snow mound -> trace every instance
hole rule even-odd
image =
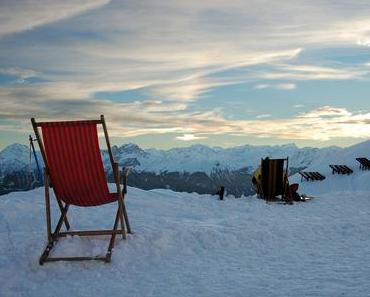
[[[145,191],[129,187],[126,203],[132,227],[135,233],[124,240],[118,239],[110,265],[99,262],[49,263],[39,267],[38,259],[46,241],[43,188],[31,191],[11,193],[0,198],[0,296],[213,296],[367,296],[370,291],[370,255],[369,251],[370,241],[370,192],[341,192],[322,195],[312,201],[291,206],[279,204],[267,204],[263,201],[252,197],[220,201],[214,196],[172,192],[168,190],[157,190]],[[96,208],[71,207],[69,218],[72,228],[109,228],[113,223],[116,205],[111,204]],[[96,255],[104,252],[108,244],[108,237],[98,238],[68,237],[57,244],[55,253],[59,255]],[[55,203],[52,210],[56,211]]]

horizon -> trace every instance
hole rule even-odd
[[[317,0],[282,4],[272,0],[260,1],[215,1],[211,2],[183,1],[141,3],[115,0],[34,1],[1,1],[0,7],[0,150],[13,143],[28,143],[28,134],[32,133],[31,117],[42,120],[96,119],[101,114],[105,115],[112,144],[133,143],[143,148],[171,149],[199,144],[224,148],[247,145],[281,145],[293,143],[299,147],[314,147],[321,148],[331,146],[347,147],[368,140],[370,135],[370,19],[370,4],[359,0],[348,3]]]
[[[370,139],[364,141],[346,146],[341,147],[336,145],[320,147],[310,146],[299,146],[294,143],[287,143],[271,145],[267,144],[256,145],[254,144],[244,144],[233,146],[221,147],[223,146],[214,146],[205,144],[197,143],[189,143],[182,146],[176,146],[168,148],[148,147],[141,146],[135,143],[131,142],[116,144],[112,144],[111,146],[121,147],[129,145],[133,145],[137,146],[141,149],[146,150],[157,150],[168,151],[174,149],[179,149],[195,147],[199,146],[203,147],[207,147],[211,149],[221,149],[225,150],[240,147],[244,147],[248,146],[253,147],[275,147],[294,146],[300,149],[315,149],[336,148],[345,149],[370,141]],[[0,152],[14,145],[21,145],[29,148],[29,141],[22,143],[17,142],[11,143],[3,147],[0,147]],[[103,150],[106,150],[105,143],[105,138],[99,137],[100,148]],[[40,151],[36,142],[35,150]]]

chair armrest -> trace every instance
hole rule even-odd
[[[128,176],[132,168],[130,167],[125,167],[122,171],[121,178],[121,182],[123,185],[122,193],[125,194],[127,193],[128,180]]]
[[[116,181],[118,187],[121,183],[123,185],[122,192],[122,194],[126,194],[127,193],[127,189],[128,175],[130,171],[133,168],[129,167],[126,167],[122,170],[119,169],[119,164],[116,162],[114,162],[113,166],[113,170],[114,178]],[[120,191],[119,188],[118,189],[117,187],[118,192]]]

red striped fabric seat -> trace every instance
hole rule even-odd
[[[68,121],[66,122],[54,122],[40,123],[42,130],[42,135],[51,181],[57,196],[66,203],[79,206],[94,206],[112,202],[118,200],[118,193],[110,193],[108,187],[104,169],[100,150],[96,123],[92,121]]]

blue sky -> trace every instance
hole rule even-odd
[[[299,146],[346,146],[368,139],[370,132],[370,2],[361,0],[353,1],[302,0],[296,1],[255,0],[251,1],[216,0],[212,1],[133,1],[85,0],[65,1],[37,0],[25,1],[0,1],[0,148],[14,142],[25,143],[31,130],[29,119],[35,117],[40,120],[93,119],[105,114],[112,139],[115,144],[134,142],[144,147],[168,148],[199,143],[226,147],[247,144],[272,144],[295,143]]]

